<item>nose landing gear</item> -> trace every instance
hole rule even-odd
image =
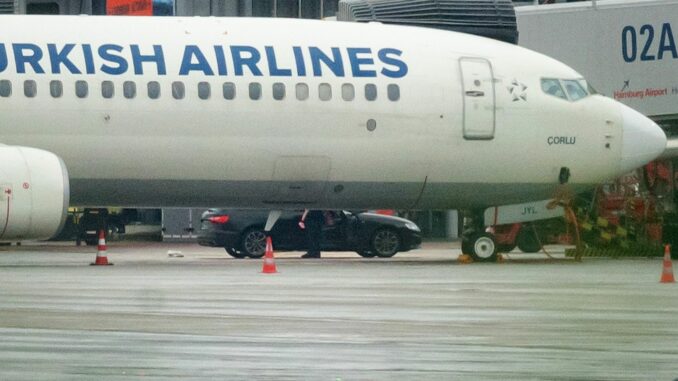
[[[497,244],[493,234],[484,231],[483,214],[483,210],[478,211],[473,211],[470,213],[471,217],[464,220],[466,222],[462,239],[462,253],[469,255],[476,261],[481,262],[495,262],[497,259]]]

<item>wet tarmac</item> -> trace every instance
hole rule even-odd
[[[399,254],[392,259],[363,259],[352,253],[333,253],[320,260],[298,258],[300,253],[277,253],[277,274],[261,274],[262,260],[233,260],[222,250],[189,245],[119,243],[109,247],[108,258],[115,266],[89,266],[97,252],[91,248],[62,245],[0,248],[0,380],[164,380],[168,379],[275,380],[670,380],[678,378],[678,284],[660,284],[661,259],[585,259],[581,264],[564,258],[562,247],[553,247],[554,260],[538,255],[511,254],[504,263],[459,265],[457,243],[426,244],[422,250]]]

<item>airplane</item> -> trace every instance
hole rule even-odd
[[[236,207],[280,209],[476,209],[550,198],[563,181],[577,193],[648,163],[664,151],[667,141],[663,130],[636,110],[596,93],[579,72],[556,60],[518,46],[456,32],[372,23],[366,24],[295,19],[56,16],[0,16],[0,152],[0,224],[0,240],[44,238],[58,231],[68,206],[171,207]]]

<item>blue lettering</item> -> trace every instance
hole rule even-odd
[[[230,46],[231,52],[233,58],[234,72],[236,76],[244,76],[244,66],[248,67],[251,72],[254,76],[262,76],[263,74],[257,66],[261,58],[259,51],[253,47],[249,46]],[[250,57],[243,57],[243,53],[247,53]]]
[[[134,73],[138,75],[144,74],[143,69],[143,62],[155,63],[157,68],[157,75],[165,75],[166,73],[165,63],[163,51],[162,46],[158,45],[153,45],[154,54],[148,55],[141,55],[140,49],[138,45],[135,44],[130,46],[132,55],[132,59],[134,67]]]
[[[121,56],[115,54],[111,54],[110,51],[121,53],[123,49],[121,46],[112,44],[106,44],[99,47],[98,52],[99,56],[104,60],[117,65],[118,66],[113,66],[104,64],[100,67],[101,71],[107,74],[114,75],[120,75],[125,73],[128,69],[128,64],[126,60]]]
[[[303,55],[302,48],[297,46],[296,45],[293,49],[295,60],[296,67],[298,76],[302,77],[306,76],[306,70],[305,61]]]
[[[643,35],[647,34],[648,36],[646,43],[640,57],[641,61],[655,61],[655,56],[648,53],[652,44],[654,37],[654,29],[651,25],[647,24],[640,27],[640,35]]]
[[[674,59],[678,58],[678,53],[672,31],[669,23],[663,23],[659,46],[658,59],[663,59],[664,53],[668,51]]]
[[[42,50],[36,44],[13,44],[13,50],[17,72],[17,73],[22,74],[26,73],[26,64],[30,65],[36,74],[43,74],[45,73],[39,62],[43,56]],[[30,52],[33,54],[28,55],[26,54]]]
[[[345,75],[343,63],[339,48],[331,48],[332,54],[332,58],[326,55],[323,51],[316,47],[309,47],[310,56],[313,70],[313,75],[320,78],[322,74],[321,62],[334,73],[335,76],[340,77],[344,77]]]
[[[371,54],[371,48],[347,48],[348,55],[352,70],[353,77],[377,77],[376,70],[363,70],[360,65],[374,65],[374,59],[371,57],[365,57],[361,58],[357,55],[362,54]]]
[[[206,58],[197,45],[187,45],[185,48],[183,57],[179,73],[179,75],[187,75],[191,71],[201,71],[205,75],[209,76],[213,76],[214,74]],[[193,63],[193,58],[197,59],[197,62]]]
[[[76,44],[66,44],[59,52],[57,49],[56,44],[48,44],[47,46],[50,59],[52,74],[61,74],[61,65],[64,65],[68,71],[72,74],[81,74],[81,72],[73,63],[68,57],[68,54],[72,51]]]
[[[4,72],[6,69],[8,65],[8,61],[7,57],[6,48],[4,43],[0,43],[0,72]]]
[[[622,52],[623,58],[625,62],[630,63],[635,61],[637,57],[637,37],[635,28],[631,26],[625,26],[622,31]]]
[[[215,53],[217,61],[217,68],[219,76],[223,76],[227,75],[227,69],[224,50],[223,46],[214,46]]]
[[[408,67],[406,63],[397,57],[399,57],[402,55],[402,51],[397,49],[386,48],[379,50],[378,55],[379,60],[384,64],[394,67],[396,70],[388,68],[384,68],[381,70],[381,74],[387,77],[392,78],[402,78],[407,75],[408,71]]]
[[[85,61],[86,73],[89,74],[93,74],[95,73],[95,69],[93,57],[92,49],[91,45],[87,44],[83,44],[82,46],[83,50],[83,53]]]
[[[269,71],[270,76],[276,76],[291,77],[292,73],[291,69],[281,69],[277,66],[277,62],[274,49],[272,46],[265,46],[265,50],[268,63]]]

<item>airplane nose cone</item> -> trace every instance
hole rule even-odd
[[[666,148],[667,140],[665,133],[658,125],[651,120],[635,110],[625,105],[620,105],[623,122],[623,138],[621,168],[622,172],[628,172],[638,168],[646,164],[655,159],[663,153]]]

